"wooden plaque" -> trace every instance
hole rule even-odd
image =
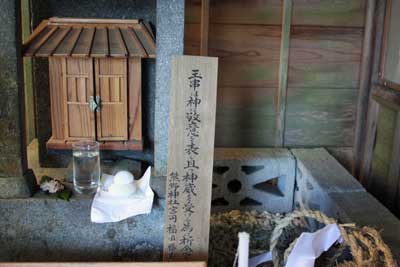
[[[164,233],[164,260],[208,260],[209,226],[211,199],[215,125],[218,58],[187,56],[177,56],[172,59],[172,71],[170,109],[168,167],[166,190],[166,217]]]

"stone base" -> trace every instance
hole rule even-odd
[[[9,198],[26,198],[31,197],[34,191],[34,188],[36,184],[36,180],[32,170],[28,170],[24,176],[18,177],[10,177],[0,178],[0,198],[6,199]]]
[[[90,211],[92,200],[91,196],[74,195],[69,202],[37,192],[34,197],[26,199],[6,199],[0,200],[0,262],[15,261],[43,262],[84,261],[161,261],[162,253],[164,218],[164,200],[156,200],[151,213],[147,215],[140,215],[115,223],[96,224],[90,221]]]

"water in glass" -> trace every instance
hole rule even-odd
[[[74,187],[77,192],[82,193],[94,193],[100,185],[100,155],[97,142],[82,142],[74,144],[73,149],[73,177]]]

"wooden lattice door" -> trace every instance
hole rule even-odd
[[[100,59],[95,59],[95,71],[96,93],[96,98],[100,101],[100,105],[96,112],[97,130],[97,140],[128,140],[128,115],[127,92],[127,63],[126,59],[120,59],[102,58]]]
[[[93,81],[93,68],[92,59],[61,58],[62,65],[63,85],[64,100],[65,127],[64,126],[66,140],[95,139],[95,121],[94,114],[90,108],[90,101],[94,94]]]

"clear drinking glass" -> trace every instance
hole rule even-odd
[[[73,181],[75,190],[80,193],[85,194],[90,194],[95,192],[100,185],[100,177],[101,173],[100,166],[100,162],[99,143],[95,141],[80,141],[72,144],[73,151]]]

